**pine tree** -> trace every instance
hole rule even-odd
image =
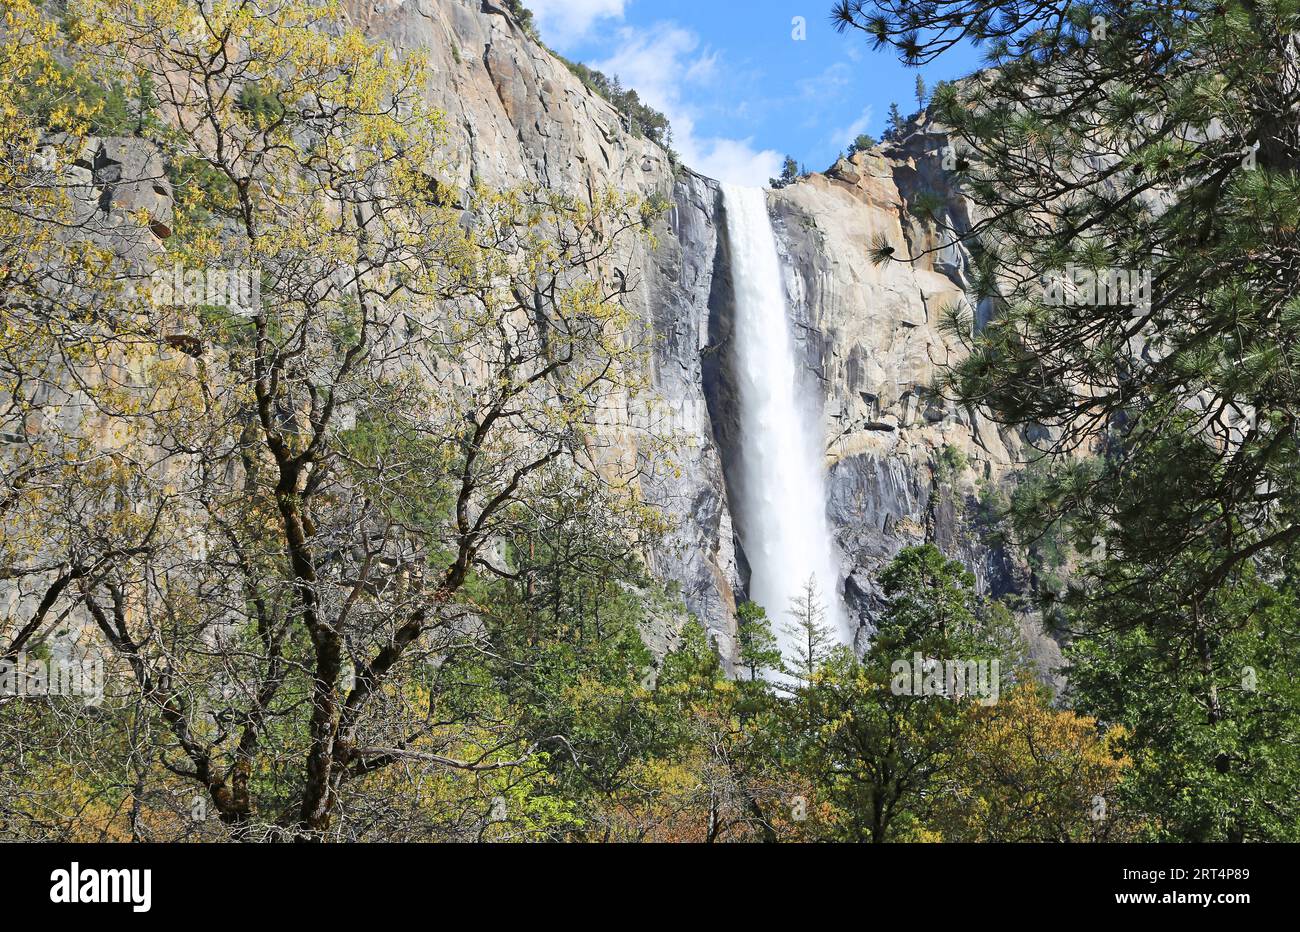
[[[1266,7],[1206,1],[1145,7],[1094,23],[1104,11],[1058,0],[1038,6],[1013,26],[983,16],[980,0],[946,0],[936,28],[918,32],[903,5],[880,1],[837,4],[838,26],[863,30],[913,65],[931,62],[960,34],[991,42],[991,68],[977,78],[942,87],[932,106],[951,131],[957,182],[976,205],[979,222],[934,239],[961,242],[974,257],[971,294],[947,314],[947,329],[968,343],[966,360],[951,372],[948,387],[966,403],[986,405],[1004,424],[1050,426],[1046,452],[1053,479],[1021,515],[1031,535],[1064,512],[1079,520],[1079,540],[1105,536],[1109,552],[1153,585],[1166,618],[1187,618],[1245,562],[1300,541],[1300,442],[1295,346],[1300,345],[1300,244],[1293,235],[1300,211],[1300,108],[1293,107],[1300,11],[1294,1]],[[969,307],[982,301],[993,321],[974,329]],[[876,258],[894,262],[917,258],[883,251]]]
[[[904,124],[904,120],[897,102],[891,102],[888,113],[888,131],[890,135],[896,135],[902,131]]]
[[[1067,649],[1070,700],[1076,709],[1105,721],[1121,724],[1131,732],[1129,746],[1142,752],[1116,804],[1140,818],[1147,841],[1235,842],[1300,840],[1300,748],[1294,739],[1300,732],[1300,685],[1294,672],[1300,664],[1300,643],[1295,636],[1298,600],[1295,556],[1275,564],[1271,559],[1257,572],[1244,572],[1232,587],[1224,587],[1199,608],[1200,634],[1174,626],[1134,624],[1152,609],[1148,591],[1136,587],[1128,599],[1080,605],[1069,614],[1069,626],[1077,635]],[[1109,561],[1104,572],[1131,577],[1126,567]]]
[[[757,603],[746,601],[739,606],[737,611],[738,621],[737,633],[740,665],[748,671],[750,680],[756,682],[765,671],[778,672],[782,670],[782,656],[765,610]]]
[[[915,81],[915,97],[919,108],[924,109],[929,98],[929,95],[926,83],[922,75],[917,74]]]
[[[800,680],[807,683],[826,658],[834,642],[831,630],[825,623],[826,609],[816,577],[812,575],[804,584],[799,595],[792,597],[787,613],[791,620],[784,625],[784,630],[796,644],[798,652],[789,662],[789,671]]]
[[[834,830],[836,840],[881,842],[914,837],[945,774],[957,777],[954,749],[965,745],[975,702],[892,689],[894,665],[900,660],[911,666],[917,653],[932,659],[1000,658],[1011,668],[1017,658],[1001,652],[1013,627],[1008,614],[984,609],[973,591],[974,579],[964,568],[930,545],[902,550],[880,576],[888,601],[870,650],[860,661],[848,647],[832,648],[816,664],[817,672],[797,693],[789,709],[799,736],[798,753],[820,796],[836,811]],[[803,621],[810,600],[807,587],[793,614]]]
[[[850,158],[858,152],[868,150],[878,145],[878,140],[874,137],[868,134],[859,134],[849,146],[846,153],[846,157]]]
[[[784,160],[781,177],[770,179],[769,184],[774,189],[779,189],[788,186],[798,180],[801,174],[800,168],[798,162],[791,156],[787,155]]]

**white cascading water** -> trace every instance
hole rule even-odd
[[[826,509],[824,441],[820,404],[804,391],[795,355],[795,342],[789,318],[776,242],[763,190],[722,185],[735,296],[734,342],[740,411],[741,445],[736,509],[741,542],[751,570],[749,597],[765,608],[784,657],[798,656],[797,640],[786,630],[792,600],[800,596],[809,577],[816,576],[826,614],[826,626],[842,643],[852,642],[839,592],[837,567]]]

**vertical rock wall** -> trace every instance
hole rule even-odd
[[[651,559],[655,573],[678,585],[688,608],[712,631],[726,657],[734,656],[734,614],[748,574],[734,540],[725,473],[736,444],[734,396],[728,375],[730,284],[718,186],[671,162],[664,150],[633,133],[617,110],[582,85],[563,63],[523,33],[504,8],[488,0],[357,0],[347,5],[349,22],[403,50],[426,49],[434,72],[428,99],[447,115],[447,179],[453,188],[535,182],[576,195],[610,187],[666,200],[671,206],[651,245],[640,242],[618,260],[638,289],[631,303],[642,323],[657,397],[648,416],[659,428],[670,427],[685,438],[676,475],[647,469],[643,491],[677,520],[678,530]],[[957,409],[929,388],[955,348],[938,330],[940,310],[964,292],[966,257],[960,249],[935,241],[931,228],[907,214],[907,202],[923,190],[936,190],[950,200],[949,220],[960,228],[968,222],[966,203],[946,185],[937,159],[946,141],[941,130],[920,121],[896,145],[849,159],[769,197],[787,272],[787,289],[802,349],[825,398],[830,510],[842,556],[848,600],[869,635],[871,614],[880,607],[875,573],[902,546],[930,540],[969,564],[985,588],[1001,593],[1019,585],[1007,555],[983,545],[971,513],[982,483],[995,483],[1019,460],[1019,443],[977,412]],[[873,265],[867,253],[880,235],[899,250],[935,249],[916,264]],[[939,466],[945,449],[965,466],[955,469]],[[644,414],[626,412],[633,424]]]
[[[727,475],[742,439],[737,431],[734,385],[729,373],[732,294],[718,184],[673,163],[660,147],[634,134],[624,118],[522,30],[505,9],[488,0],[352,0],[344,6],[347,21],[403,51],[425,50],[432,69],[428,100],[446,115],[444,181],[454,190],[534,182],[580,197],[609,187],[670,205],[652,240],[633,242],[613,261],[635,290],[629,301],[640,328],[628,336],[645,347],[655,396],[651,408],[621,411],[620,456],[643,466],[642,491],[674,519],[677,530],[649,558],[653,572],[677,587],[688,609],[710,630],[726,660],[735,657],[735,613],[749,574],[735,541]],[[1007,554],[984,543],[974,512],[981,486],[997,482],[1021,460],[1020,443],[978,412],[956,408],[932,391],[933,380],[957,348],[939,330],[940,311],[963,294],[968,259],[960,248],[936,240],[933,228],[910,215],[907,206],[921,191],[936,191],[948,202],[948,220],[960,230],[969,223],[966,201],[948,187],[938,162],[946,137],[922,118],[894,145],[839,161],[832,169],[769,195],[799,346],[824,401],[830,512],[842,561],[846,597],[865,641],[882,600],[875,580],[880,567],[903,546],[931,540],[972,568],[984,588],[998,594],[1021,588],[1024,574]],[[96,140],[84,173],[108,211],[147,208],[154,218],[153,237],[168,235],[170,201],[152,151],[130,140]],[[681,436],[675,471],[665,471],[637,441],[646,423]],[[881,236],[901,253],[930,251],[917,263],[873,264],[868,253]],[[1055,645],[1027,618],[1026,635],[1049,667]],[[656,641],[671,642],[673,623],[664,623]]]

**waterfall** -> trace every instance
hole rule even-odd
[[[798,652],[794,637],[785,631],[791,600],[801,594],[809,576],[816,576],[826,610],[826,626],[840,642],[852,643],[839,590],[839,576],[826,509],[824,435],[820,398],[806,386],[809,380],[796,361],[796,346],[787,309],[776,240],[766,206],[766,191],[722,185],[735,301],[733,337],[741,438],[734,510],[740,540],[751,570],[750,599],[765,608],[782,651],[787,658]]]

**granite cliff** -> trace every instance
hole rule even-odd
[[[866,637],[879,602],[875,573],[900,547],[929,540],[968,564],[984,589],[1001,595],[1024,588],[1026,571],[1000,548],[986,544],[973,514],[980,484],[997,484],[1021,458],[1021,442],[977,411],[957,408],[931,390],[938,368],[957,350],[938,328],[941,310],[963,296],[967,258],[962,248],[935,241],[935,231],[907,208],[923,190],[945,195],[949,221],[960,229],[968,220],[968,204],[946,184],[939,160],[948,139],[922,114],[894,141],[769,195],[801,350],[825,398],[830,511],[842,560],[846,598]],[[725,657],[734,654],[735,605],[744,598],[747,567],[735,539],[727,488],[737,443],[734,404],[728,386],[729,274],[719,185],[673,162],[664,149],[636,135],[626,119],[524,31],[505,9],[487,0],[383,0],[349,5],[351,23],[404,49],[427,48],[436,75],[427,93],[447,117],[448,180],[453,187],[533,181],[576,194],[609,186],[667,200],[670,206],[654,245],[639,244],[623,260],[638,289],[633,301],[646,330],[659,410],[692,441],[681,455],[680,477],[646,475],[643,492],[673,515],[679,530],[651,560],[656,574],[679,585],[687,607],[714,634]],[[867,252],[880,234],[902,251],[939,246],[921,263],[874,265]],[[1024,625],[1036,655],[1050,667],[1055,648],[1028,615]]]
[[[649,559],[656,575],[678,587],[687,609],[707,627],[729,664],[735,657],[735,606],[746,597],[747,563],[735,537],[729,486],[740,443],[732,384],[730,273],[720,186],[675,161],[523,30],[506,9],[487,0],[381,0],[346,4],[349,23],[404,50],[426,49],[433,73],[426,95],[447,116],[443,182],[453,191],[534,182],[577,195],[612,187],[669,205],[652,241],[638,241],[616,259],[619,272],[637,286],[630,300],[643,331],[656,398],[650,408],[619,412],[615,425],[623,458],[639,458],[637,427],[648,418],[685,436],[675,472],[665,475],[645,457],[641,492],[671,515],[677,530]],[[893,143],[854,156],[767,196],[786,273],[787,296],[807,373],[824,401],[829,508],[841,561],[846,601],[864,646],[880,603],[876,572],[901,547],[930,540],[968,565],[984,590],[1000,595],[1025,590],[1027,569],[1001,548],[987,542],[976,517],[980,489],[998,484],[1022,459],[1021,441],[975,410],[956,408],[931,389],[938,369],[957,349],[939,328],[941,310],[964,295],[967,258],[962,248],[936,240],[934,228],[908,211],[923,190],[943,194],[950,224],[968,223],[968,204],[948,186],[939,165],[946,135],[922,113]],[[161,175],[137,140],[103,140],[86,166],[87,182],[118,211],[149,210],[157,219],[153,234],[165,238],[170,215],[165,191],[147,180]],[[1021,619],[1030,648],[1046,672],[1060,655],[1032,614]],[[869,248],[882,235],[902,253],[926,248],[930,255],[916,263],[872,264]],[[649,639],[668,644],[683,619],[666,617]]]

